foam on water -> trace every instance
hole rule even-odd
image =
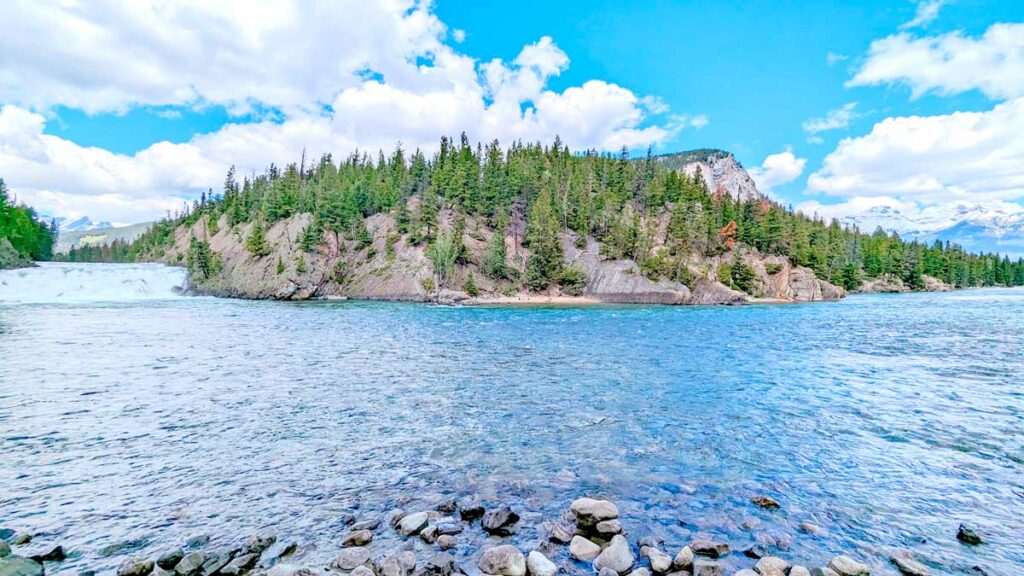
[[[179,297],[187,273],[184,269],[155,264],[91,264],[69,263],[41,263],[38,267],[0,271],[0,304],[52,304],[102,302],[118,302],[167,299]]]

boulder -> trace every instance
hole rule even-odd
[[[489,510],[484,514],[481,523],[482,528],[489,533],[495,535],[507,536],[513,533],[515,524],[519,521],[519,515],[514,512],[506,505],[500,508]]]
[[[52,548],[47,552],[30,556],[30,558],[38,562],[51,562],[62,561],[67,557],[62,546],[59,545]]]
[[[395,509],[390,512],[388,516],[389,518],[389,525],[397,530],[400,522],[403,518],[405,516],[405,512],[399,509]]]
[[[758,576],[758,573],[751,569],[742,569],[734,574],[733,576]]]
[[[33,539],[33,535],[28,533],[24,533],[17,536],[14,540],[14,545],[18,546],[22,546],[30,543]]]
[[[901,552],[891,556],[890,560],[903,575],[910,576],[927,576],[930,572],[925,566],[916,560],[910,552]]]
[[[454,498],[450,498],[438,504],[435,508],[435,510],[443,514],[448,515],[454,514],[458,508],[458,503]]]
[[[572,538],[569,545],[569,552],[572,557],[580,561],[588,561],[593,560],[598,557],[601,552],[600,546],[581,536],[576,535]]]
[[[798,566],[794,566],[790,569],[789,576],[811,576],[810,571],[806,567],[797,565]]]
[[[570,508],[577,521],[577,525],[584,528],[591,528],[601,521],[618,519],[619,513],[616,505],[609,501],[589,498],[579,498],[572,503]]]
[[[173,570],[175,566],[179,563],[184,556],[184,552],[180,549],[174,549],[165,552],[158,556],[156,563],[157,566],[165,570]]]
[[[645,537],[638,538],[636,542],[637,547],[641,549],[645,547],[655,548],[659,549],[664,546],[664,541],[662,538],[655,536],[643,536]]]
[[[500,576],[525,576],[527,567],[525,557],[516,547],[509,545],[500,545],[484,550],[478,565],[481,571],[485,574]]]
[[[448,552],[438,552],[429,558],[424,565],[424,570],[426,574],[433,576],[451,576],[454,566],[454,558]]]
[[[442,535],[437,538],[436,543],[441,550],[449,550],[455,547],[456,541],[454,537],[450,535]]]
[[[663,574],[669,572],[672,567],[673,559],[667,554],[656,548],[648,547],[644,547],[641,551],[641,555],[647,557],[652,571],[656,574]]]
[[[622,533],[623,527],[618,519],[614,519],[610,520],[605,520],[597,523],[594,528],[597,533],[607,537],[608,536]]]
[[[425,528],[419,532],[420,539],[429,544],[433,544],[435,542],[438,535],[437,527],[433,525],[429,525]]]
[[[617,572],[613,568],[605,567],[598,572],[598,576],[619,576]]]
[[[561,544],[566,544],[570,542],[575,535],[575,530],[572,528],[563,524],[557,524],[552,527],[548,537],[549,541]]]
[[[627,576],[651,576],[651,572],[647,568],[639,567],[630,572]]]
[[[44,569],[42,564],[31,559],[9,554],[9,555],[0,558],[0,576],[43,576]]]
[[[440,520],[436,525],[437,533],[439,535],[455,535],[460,533],[464,530],[462,524],[454,519],[449,518]]]
[[[555,564],[540,552],[535,550],[530,552],[527,557],[527,567],[528,571],[531,576],[553,576],[557,573],[558,569],[557,565]]]
[[[361,530],[354,530],[347,533],[343,538],[341,543],[342,547],[362,546],[371,542],[373,538],[373,533],[369,530],[363,529]]]
[[[693,564],[693,576],[724,576],[724,567],[718,562],[701,559],[699,560],[695,560]]]
[[[758,559],[771,555],[768,547],[762,544],[754,544],[743,550],[743,554],[749,558]]]
[[[199,551],[186,554],[174,567],[174,571],[177,576],[192,576],[200,573],[206,558],[205,554]]]
[[[255,553],[245,553],[234,558],[223,568],[220,570],[220,574],[227,576],[237,576],[254,567],[260,556]]]
[[[362,565],[358,566],[349,573],[349,576],[376,576],[373,570],[366,566]]]
[[[834,557],[829,563],[828,567],[840,576],[870,576],[870,570],[868,566],[844,555]]]
[[[599,571],[603,568],[607,567],[613,569],[620,575],[625,574],[630,571],[635,562],[635,558],[628,542],[624,536],[620,535],[616,535],[612,539],[610,543],[600,554],[594,561],[594,568]]]
[[[690,544],[690,547],[695,554],[714,558],[718,558],[729,554],[730,548],[727,543],[715,541],[707,539],[696,540]]]
[[[266,576],[320,576],[319,573],[311,569],[296,564],[284,563],[275,565],[266,572]]]
[[[368,549],[364,547],[358,546],[343,549],[331,564],[332,567],[345,571],[350,571],[358,566],[366,564],[370,559],[370,553]]]
[[[818,568],[811,569],[811,576],[838,576],[838,574],[830,568],[826,567],[822,567]]]
[[[204,576],[211,576],[220,572],[220,570],[227,566],[233,558],[236,553],[228,551],[220,551],[209,554],[206,560],[203,564],[202,569],[200,573]]]
[[[762,576],[785,576],[790,568],[790,563],[778,557],[770,556],[766,556],[757,561],[753,570]]]
[[[10,545],[4,540],[0,539],[0,557],[5,557],[11,554],[11,550]]]
[[[252,535],[247,538],[244,544],[244,550],[251,553],[260,554],[271,546],[273,546],[276,541],[276,536],[270,536]]]
[[[966,544],[973,545],[978,545],[983,543],[982,538],[973,530],[963,524],[960,524],[958,529],[957,536],[956,536],[958,540]]]
[[[404,536],[410,536],[419,533],[422,529],[426,527],[429,519],[427,512],[417,512],[403,517],[399,520],[397,527],[398,532]]]
[[[800,530],[808,534],[816,536],[820,535],[824,533],[824,529],[816,524],[810,522],[804,521],[806,522],[801,522],[799,526]]]
[[[412,551],[406,550],[399,552],[390,554],[378,562],[376,572],[381,576],[406,576],[412,572],[416,565],[416,560],[415,555]]]
[[[134,558],[128,560],[119,567],[117,571],[117,576],[145,576],[153,572],[154,568],[154,561],[138,558]]]
[[[485,514],[485,509],[481,502],[476,497],[468,497],[461,499],[458,503],[458,509],[461,520],[470,521],[480,518]]]
[[[689,546],[686,546],[681,549],[674,558],[672,563],[675,570],[687,570],[692,566],[694,559],[694,554],[692,550]]]
[[[195,536],[190,538],[186,541],[185,548],[190,549],[195,549],[200,548],[207,545],[210,541],[210,536],[206,534]]]

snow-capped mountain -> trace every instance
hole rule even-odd
[[[914,214],[908,214],[897,207],[886,205],[873,207],[856,214],[840,218],[846,225],[856,225],[863,231],[869,233],[880,227],[889,232],[897,232],[904,238],[932,242],[936,240],[956,243],[971,251],[995,252],[1006,254],[1013,258],[1024,256],[1024,208],[1016,205],[1006,205],[995,207],[969,203],[958,203],[951,206],[925,208]]]
[[[75,232],[95,230],[101,230],[113,227],[109,221],[93,222],[88,216],[84,216],[74,220],[64,217],[59,217],[55,218],[60,232]]]

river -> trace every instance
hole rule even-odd
[[[753,565],[740,551],[758,541],[777,544],[776,554],[809,566],[823,565],[836,553],[847,553],[887,574],[889,552],[909,549],[936,574],[1024,574],[1024,289],[983,289],[931,294],[852,296],[841,302],[732,308],[620,306],[541,308],[481,308],[357,302],[299,303],[184,297],[173,289],[183,281],[183,271],[154,265],[49,264],[39,268],[0,273],[0,528],[36,533],[32,546],[64,545],[72,558],[46,566],[50,574],[111,571],[132,553],[151,556],[200,533],[225,546],[257,531],[315,547],[309,557],[326,561],[338,552],[344,513],[365,517],[432,506],[446,497],[477,494],[491,504],[509,504],[524,517],[511,540],[526,550],[536,544],[542,521],[556,519],[575,497],[588,494],[615,500],[630,536],[659,535],[673,552],[700,531],[727,540],[735,550],[725,561],[732,570]],[[987,543],[970,548],[954,538],[961,521],[973,527]],[[471,558],[483,536],[470,531],[461,535],[456,558]],[[763,493],[783,503],[779,511],[761,510],[749,501]],[[397,543],[391,534],[373,541],[375,553]],[[116,554],[100,554],[104,546],[131,543]],[[815,535],[799,528],[806,521],[822,529]]]

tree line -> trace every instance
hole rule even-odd
[[[270,252],[263,234],[271,224],[302,212],[313,216],[300,241],[307,252],[320,243],[325,232],[367,239],[364,218],[383,212],[393,213],[401,233],[409,243],[426,246],[431,257],[444,253],[443,266],[461,246],[461,234],[439,226],[439,215],[444,208],[455,213],[456,229],[469,217],[483,218],[494,231],[513,234],[532,253],[520,278],[508,263],[503,242],[494,242],[480,267],[489,276],[516,281],[535,291],[556,283],[571,288],[580,282],[579,271],[566,265],[560,235],[572,233],[581,247],[588,237],[596,239],[607,257],[634,259],[649,277],[692,282],[691,257],[720,255],[743,243],[765,254],[786,256],[793,264],[811,268],[819,277],[852,290],[866,280],[890,274],[913,288],[923,288],[925,274],[957,286],[1024,285],[1024,262],[991,253],[973,254],[952,243],[906,241],[881,229],[869,233],[792,210],[766,198],[738,199],[720,190],[710,190],[698,171],[690,177],[678,169],[684,163],[727,153],[717,150],[702,150],[664,157],[631,158],[627,148],[616,154],[592,152],[572,153],[557,137],[551,145],[514,143],[505,149],[497,142],[472,145],[464,134],[459,141],[442,137],[438,151],[429,158],[418,149],[409,154],[399,145],[390,155],[355,152],[336,163],[329,153],[314,161],[271,166],[263,173],[241,177],[230,168],[221,192],[205,194],[186,210],[160,223],[132,244],[79,248],[74,259],[109,258],[120,262],[160,253],[178,225],[191,225],[207,214],[213,233],[224,214],[228,226],[254,222],[246,247],[257,257]]]
[[[4,180],[0,177],[0,243],[8,242],[20,259],[28,261],[41,261],[50,260],[57,234],[57,223],[52,221],[49,225],[40,221],[37,214],[31,207],[17,204],[11,197]]]

